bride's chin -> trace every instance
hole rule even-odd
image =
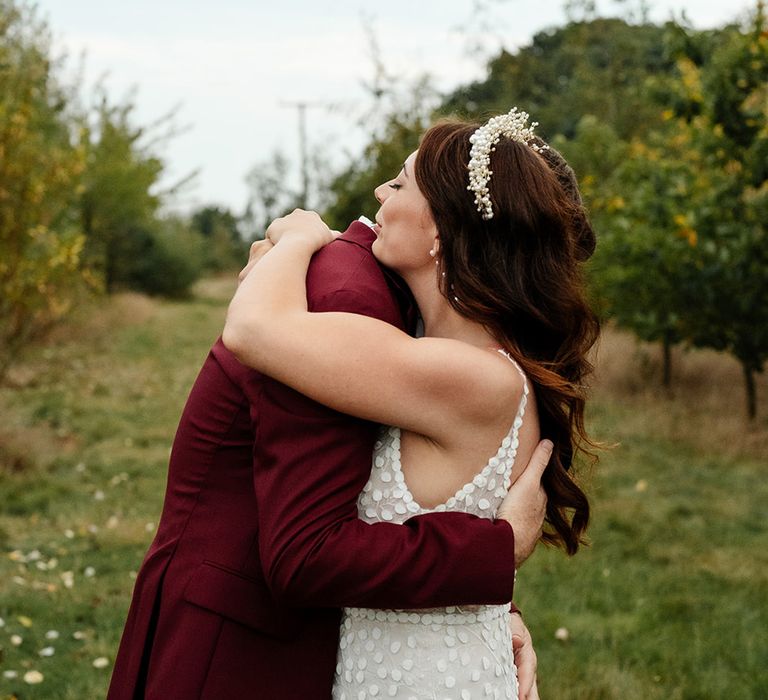
[[[380,238],[377,238],[372,245],[371,251],[378,263],[383,266],[402,276],[401,270],[398,264],[398,259],[396,255],[393,261],[392,250],[390,249],[387,255],[387,244],[383,244]]]
[[[377,238],[373,241],[371,249],[372,253],[379,263],[384,264],[381,258],[381,249],[380,240],[381,239]]]

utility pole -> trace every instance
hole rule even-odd
[[[308,155],[306,125],[306,108],[327,106],[320,102],[296,101],[283,101],[280,106],[295,108],[298,110],[300,162],[302,186],[301,197],[299,204],[301,209],[306,209],[308,204],[309,189]]]

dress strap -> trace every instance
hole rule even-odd
[[[527,380],[526,376],[524,372],[517,361],[512,357],[510,353],[502,348],[496,348],[497,352],[507,358],[515,367],[521,376],[523,380],[524,386],[524,395],[528,395],[528,387]]]
[[[510,449],[509,456],[505,473],[505,488],[509,489],[511,478],[511,474],[517,452],[519,430],[522,425],[526,407],[528,402],[529,388],[526,375],[516,360],[505,350],[497,347],[497,351],[509,360],[515,367],[519,373],[523,381],[523,391],[513,424],[508,436]]]

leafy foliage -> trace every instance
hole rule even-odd
[[[592,268],[593,287],[603,312],[645,340],[661,342],[665,350],[665,384],[671,383],[670,348],[678,342],[730,352],[743,364],[749,417],[756,416],[755,373],[762,370],[768,355],[768,251],[765,228],[768,200],[768,38],[763,4],[758,4],[748,24],[698,32],[672,23],[663,26],[635,25],[616,19],[591,19],[541,33],[515,54],[503,52],[488,64],[488,78],[457,90],[447,98],[440,112],[478,118],[507,110],[514,103],[530,111],[541,124],[540,130],[568,157],[580,177],[584,196],[596,225],[600,240]]]
[[[146,290],[147,271],[163,264],[162,260],[151,262],[144,257],[162,249],[154,244],[160,198],[154,191],[163,170],[163,162],[142,146],[145,130],[131,124],[132,104],[110,105],[106,96],[102,94],[94,115],[83,126],[83,142],[88,156],[80,200],[81,223],[86,239],[85,258],[109,292],[121,286]]]
[[[94,109],[81,108],[72,89],[61,81],[58,71],[63,60],[52,58],[49,29],[25,0],[0,0],[0,377],[25,347],[63,317],[87,292],[128,286],[152,293],[177,295],[183,293],[203,269],[202,247],[187,225],[165,220],[159,214],[166,194],[158,190],[165,163],[155,153],[158,128],[168,123],[165,117],[148,129],[132,126],[132,102],[112,106],[102,89]]]
[[[215,271],[230,270],[242,266],[248,255],[248,246],[241,231],[241,221],[228,209],[215,206],[206,206],[196,211],[192,216],[190,222],[191,229],[199,233],[202,238],[203,254],[206,269]]]
[[[685,122],[685,130],[710,178],[710,185],[703,195],[692,202],[691,217],[699,234],[697,266],[696,311],[686,319],[687,337],[694,345],[728,351],[742,363],[747,392],[747,409],[750,417],[755,418],[756,408],[754,373],[763,371],[768,355],[768,108],[768,24],[763,5],[759,4],[745,30],[725,29],[715,42],[708,41],[706,56],[699,66],[694,62],[697,52],[691,50],[681,59],[680,68],[685,95],[696,116]],[[685,46],[695,44],[695,36]]]
[[[56,78],[55,66],[50,57],[50,38],[47,30],[32,11],[9,0],[0,0],[0,377],[23,347],[65,314],[78,297],[88,278],[79,267],[84,240],[77,227],[73,206],[84,163],[83,151],[74,143],[67,92]]]
[[[672,71],[673,64],[664,48],[665,28],[650,24],[632,25],[621,19],[599,18],[588,22],[575,22],[536,34],[530,45],[520,48],[517,53],[502,52],[489,63],[487,79],[460,88],[447,97],[439,112],[443,114],[456,114],[463,117],[484,119],[490,114],[506,112],[515,104],[531,113],[540,124],[540,132],[546,139],[557,136],[573,137],[583,116],[592,114],[608,125],[623,139],[640,132],[658,119],[657,109],[649,101],[644,87],[647,76]]]
[[[367,214],[371,219],[377,206],[373,194],[374,189],[383,182],[394,178],[401,169],[404,161],[418,146],[418,141],[424,125],[419,118],[404,118],[398,114],[389,119],[382,136],[373,138],[366,148],[360,160],[350,165],[348,169],[334,179],[330,189],[336,199],[326,212],[325,219],[331,228],[343,230],[349,222],[355,220],[362,214]]]
[[[669,347],[677,342],[729,352],[741,362],[745,380],[748,416],[756,417],[755,373],[762,370],[768,355],[768,243],[765,226],[768,203],[768,47],[763,9],[758,7],[748,28],[727,27],[717,32],[696,32],[675,26],[670,44],[677,55],[675,73],[652,80],[662,119],[649,133],[632,138],[625,156],[606,176],[592,205],[603,236],[595,261],[595,282],[610,316],[645,340],[661,340],[669,358]],[[585,136],[578,133],[571,145],[576,146]],[[669,382],[669,366],[664,376]]]

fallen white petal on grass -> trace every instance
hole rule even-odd
[[[147,532],[151,532],[155,530],[155,523],[153,522],[149,522],[145,524],[145,529]]]
[[[18,678],[18,672],[15,670],[8,669],[10,670],[5,670],[3,673],[3,677],[10,680]]]
[[[27,628],[31,627],[33,623],[31,619],[27,616],[24,615],[20,615],[16,617],[18,621],[23,627]]]
[[[117,516],[113,515],[107,520],[106,527],[109,529],[116,529],[119,524],[119,520]]]
[[[88,578],[91,578],[95,576],[96,572],[95,568],[91,566],[89,566],[85,568],[84,572],[84,576]]]
[[[10,641],[13,646],[19,646],[23,643],[23,638],[19,635],[15,634],[10,636]]]
[[[55,653],[55,648],[51,646],[47,646],[49,647],[45,647],[39,651],[39,655],[42,657],[50,657],[54,655]]]
[[[45,635],[45,638],[49,640],[55,640],[59,638],[60,636],[59,632],[56,630],[48,630]]]
[[[86,633],[82,631],[75,631],[72,635],[74,639],[78,640],[82,640],[86,639]]]
[[[18,585],[23,586],[27,585],[27,580],[20,576],[13,576],[12,579],[13,582]]]
[[[73,539],[75,536],[75,532],[71,529],[66,529],[64,532],[64,536],[68,539]]]
[[[95,491],[93,496],[95,500],[99,501],[103,501],[105,498],[105,494],[102,490],[98,490],[96,491]]]
[[[109,664],[109,659],[105,657],[99,657],[93,660],[92,664],[94,668],[101,669],[106,668]]]
[[[71,571],[66,571],[59,574],[64,586],[69,589],[73,588],[74,584],[74,573]]]
[[[4,627],[5,626],[5,622],[3,618],[0,617],[0,628]]]
[[[644,492],[646,491],[648,487],[648,483],[646,480],[642,479],[636,482],[635,487],[635,491],[638,492]]]
[[[122,472],[114,476],[110,480],[110,485],[115,486],[128,480],[130,476],[126,472]]]
[[[564,627],[559,627],[555,632],[555,638],[560,641],[567,641],[570,636],[568,629]]]
[[[41,683],[45,679],[42,673],[36,670],[30,670],[25,673],[23,679],[26,683],[32,685]]]

